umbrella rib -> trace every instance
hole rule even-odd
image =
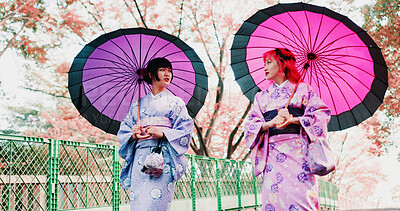
[[[89,93],[94,90],[106,84],[111,82],[115,82],[116,80],[121,78],[122,77],[117,77],[113,79],[102,83],[91,89],[86,92],[85,93],[85,94]],[[138,77],[133,76],[132,79],[128,79],[130,80],[134,80]]]
[[[131,64],[132,65],[129,61],[126,61],[126,60],[119,56],[111,52],[100,47],[99,47],[95,49],[99,49],[111,54],[117,57],[118,59],[123,61],[127,64],[129,64],[132,68]],[[108,40],[112,43],[122,51],[126,58],[128,58],[128,60],[130,60],[130,58],[128,54],[116,43],[112,40]]]
[[[333,93],[331,91],[330,85],[329,87],[326,79],[322,73],[320,74],[321,79],[323,79],[323,82],[324,80],[326,86],[329,91],[329,93]],[[342,91],[339,87],[337,83],[333,79],[330,75],[329,73],[328,75],[331,79],[334,85],[335,84],[339,89],[339,90],[343,97],[344,98],[345,96]],[[312,66],[314,66],[316,70],[318,66],[320,70],[321,69],[325,70],[326,73],[328,71],[323,67],[321,66],[323,65],[318,65],[318,63],[313,63]],[[333,104],[335,112],[336,114],[337,112],[336,104],[334,102]],[[330,94],[330,96],[333,103],[334,101],[332,94]],[[347,106],[350,107],[347,101],[346,99]],[[320,95],[322,99],[322,95],[320,93]],[[317,71],[313,71],[316,73],[317,73]],[[319,78],[318,75],[317,77]]]
[[[359,79],[360,78],[353,75],[348,71],[347,71],[344,69],[338,66],[327,61],[326,61],[329,65],[333,66],[341,70],[351,76],[355,79],[366,88],[368,89],[368,87]],[[346,82],[347,81],[338,74],[334,71],[333,71],[339,78]],[[360,96],[359,97],[357,93],[349,84],[349,86],[354,92],[358,97],[361,101],[362,100]],[[346,84],[348,84],[347,82]]]
[[[301,41],[301,38],[298,37],[292,30],[292,29],[287,26],[275,17],[273,16],[270,17],[274,19],[278,22],[288,30],[289,30],[289,31],[293,37],[297,39],[299,41]],[[296,21],[295,22],[293,18],[288,11],[284,9],[285,11],[294,22],[297,26],[299,29],[299,27]],[[304,43],[300,42],[301,43],[303,47],[303,48],[307,49],[307,46],[303,45],[303,44]],[[298,45],[299,45],[298,42],[295,42],[293,39],[293,43],[296,43]],[[286,36],[282,34],[285,38]]]
[[[200,86],[195,83],[192,82],[188,80],[178,76],[174,76],[175,79],[175,77],[180,79],[190,84],[201,88],[206,91],[207,91],[209,90],[205,88]],[[177,83],[176,86],[178,86]],[[171,83],[174,84],[176,83]]]
[[[359,67],[347,62],[343,62],[345,61],[329,58],[327,57],[330,56],[330,55],[327,56],[322,56],[324,57],[324,61],[334,61],[339,62],[345,65],[348,65],[357,69],[371,76],[372,77],[374,77],[374,75],[370,73]],[[348,57],[359,58],[354,56],[343,55],[343,57],[346,56],[344,57]],[[341,70],[350,74],[349,72],[344,69],[341,68]],[[336,65],[335,65],[334,66],[338,68],[340,67]]]
[[[322,12],[321,17],[319,23],[318,29],[314,40],[314,43],[311,48],[312,48],[312,51],[310,52],[316,52],[316,51],[315,47],[319,36],[319,32],[320,34],[322,24],[324,17],[323,13]],[[323,10],[325,11],[326,8],[324,6]]]
[[[260,88],[257,86],[261,84],[261,83],[266,81],[266,78],[263,79],[259,82],[253,86],[249,88],[246,92],[243,92],[244,96],[245,95],[251,90],[255,87]]]
[[[301,32],[300,34],[306,44],[302,46],[308,51],[306,52],[310,52],[309,46],[310,47],[309,43],[307,43],[307,39],[304,35],[303,31],[302,31],[300,26],[297,22],[295,18],[293,18],[293,17],[290,13],[286,11],[287,13],[295,24],[300,32]],[[305,18],[307,22],[307,27],[310,33],[310,26],[308,21],[308,17],[305,12],[306,12],[304,8],[304,5],[302,5],[304,14],[305,14]],[[300,39],[299,41],[301,41]]]
[[[78,84],[82,83],[82,84],[92,80],[98,79],[102,77],[110,76],[118,74],[118,75],[121,73],[108,73],[110,74],[105,74],[95,77],[83,80],[82,81],[82,82],[77,83],[70,86],[74,86]],[[114,80],[116,80],[122,78],[122,79],[131,78],[131,77],[135,79],[139,78],[138,77],[137,75],[132,75],[134,74],[126,75],[125,73],[124,77],[114,77],[113,81]],[[105,83],[109,82],[111,81],[108,81]],[[90,89],[89,93],[91,91]],[[103,85],[102,83],[101,85]],[[96,88],[98,88],[97,86]]]
[[[121,61],[121,63],[115,62],[117,61],[107,59],[99,58],[88,57],[87,60],[95,59],[99,60],[106,61],[116,64],[124,66],[128,67],[127,66],[126,64],[130,64],[128,65],[132,67],[130,63],[119,56],[113,53],[103,49],[99,48],[97,49],[102,50],[115,56]]]
[[[185,89],[184,89],[181,87],[173,83],[170,85],[173,85],[179,89],[184,91],[184,92],[188,94],[193,98],[200,102],[202,101],[200,100],[195,96],[190,93]],[[176,94],[175,94],[168,86],[167,89],[176,96],[180,96]],[[203,104],[204,106],[204,103]]]
[[[153,59],[158,53],[169,45],[173,43],[170,41],[168,41],[167,44],[166,44],[158,49],[150,58],[149,60]],[[165,57],[169,55],[167,54],[168,55],[163,55],[163,57]],[[177,37],[174,41],[178,39]],[[178,53],[179,53],[179,51],[175,52]],[[147,62],[146,65],[147,67]]]
[[[306,45],[311,48],[311,49],[308,49],[310,53],[311,51],[312,47],[312,43],[311,38],[312,40],[311,35],[311,29],[308,17],[306,12],[307,11],[303,10],[305,17],[307,18],[305,18],[307,22],[308,30],[309,37],[308,35],[309,41],[309,45]],[[304,9],[304,5],[303,6],[302,4],[303,8]]]
[[[316,52],[318,52],[322,50],[323,49],[319,49],[323,44],[328,37],[332,32],[340,23],[340,20],[327,34],[319,44],[316,48],[315,51]]]
[[[110,89],[97,96],[96,100],[95,98],[94,101],[91,101],[93,108],[94,106],[93,104],[103,96],[109,91],[110,91]],[[114,99],[116,95],[114,96],[113,97],[110,101],[109,99],[109,102],[107,104],[100,113],[95,119],[96,119],[95,122],[96,122],[99,116],[104,110],[107,106],[112,100],[113,99]],[[84,110],[83,109],[81,113],[83,113],[91,106],[86,107]],[[131,82],[134,79],[130,79]],[[129,83],[127,83],[123,86],[127,86],[125,85]],[[111,82],[109,81],[105,83]],[[103,85],[106,83],[101,84]],[[87,91],[85,94],[88,93]]]
[[[137,59],[136,55],[128,38],[127,37],[127,33],[126,35],[122,29],[121,31],[125,39],[129,45],[130,49],[135,61],[133,61],[132,57],[131,59],[134,67],[135,66],[136,68],[140,68],[138,67],[139,61]]]
[[[161,32],[162,31],[158,31],[158,33],[155,37],[154,35],[154,38],[147,49],[145,56],[144,61],[147,61],[147,57],[150,51],[150,48],[152,48],[155,41]],[[146,65],[147,67],[147,64]]]
[[[348,101],[347,102],[347,98],[345,98],[345,96],[342,90],[329,73],[328,75],[336,86],[337,86],[347,105],[350,111],[351,111],[351,108]],[[360,100],[360,98],[353,88],[347,83],[346,83],[349,87],[359,98]],[[323,66],[322,62],[321,65],[319,65],[322,69],[326,70]],[[353,117],[353,119],[356,119],[353,113],[354,112],[350,112]],[[333,100],[333,96],[331,94],[332,102],[334,102]],[[333,104],[335,108],[336,113],[337,113],[335,104]],[[329,90],[329,86],[327,86]],[[339,121],[339,125],[340,127],[340,123]],[[324,79],[326,78],[324,77],[323,77]]]
[[[258,26],[272,31],[273,31],[282,36],[287,40],[291,41],[293,43],[297,43],[297,42],[286,35],[277,30],[274,29],[266,26],[260,25]],[[279,43],[283,43],[282,41],[274,39],[259,35],[248,35],[251,37],[255,37],[264,38],[269,40],[273,40],[279,42]],[[293,35],[299,40],[295,34],[291,30],[278,20],[274,18],[276,20],[287,28],[291,33]],[[293,48],[295,48],[294,46],[289,43],[286,44],[290,46]],[[304,45],[303,47],[305,47]]]
[[[192,74],[206,76],[208,75],[206,73],[194,72],[184,69],[175,68],[177,69],[173,69],[173,71],[177,71],[186,72]],[[186,62],[186,61],[182,61],[182,62]],[[189,61],[187,61],[187,62],[191,62]]]

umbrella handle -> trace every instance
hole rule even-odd
[[[139,90],[138,105],[138,112],[137,121],[137,125],[140,126],[140,112],[141,102],[140,98],[141,90],[141,80],[137,81],[139,82]],[[142,139],[146,139],[150,137],[152,135],[150,134],[142,135],[139,133],[137,133],[135,134],[137,138]]]
[[[151,134],[142,135],[138,133],[136,134],[135,134],[137,138],[142,139],[146,139],[152,136],[151,135]]]
[[[288,100],[288,101],[285,106],[285,109],[287,109],[289,105],[292,98],[293,98],[294,94],[296,91],[298,87],[301,80],[299,79],[296,84],[291,95]],[[282,129],[289,125],[293,117],[294,116],[290,115],[290,118],[285,122],[281,124],[276,125],[276,128],[281,129]],[[304,66],[304,70],[301,76],[299,77],[302,78],[304,76],[307,69],[310,65],[309,62],[314,58],[309,57],[305,65]]]

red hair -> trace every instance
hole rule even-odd
[[[266,59],[268,58],[276,60],[281,69],[289,81],[293,83],[297,83],[300,79],[300,74],[297,69],[295,65],[295,57],[293,53],[287,49],[281,48],[276,48],[275,50],[271,50],[264,53],[263,56],[263,60],[265,64]]]

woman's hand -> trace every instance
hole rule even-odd
[[[153,139],[159,139],[163,137],[163,132],[156,127],[152,126],[150,126],[145,129],[145,133],[150,134],[155,138]]]
[[[137,135],[138,134],[142,133],[143,129],[143,127],[138,125],[134,125],[132,128],[132,133],[133,131],[132,137],[133,139],[137,139],[138,138]]]
[[[286,120],[290,119],[290,115],[291,115],[288,110],[287,108],[282,108],[284,109],[279,109],[278,111],[278,115],[282,116],[285,120]]]
[[[284,123],[286,120],[283,116],[278,113],[278,115],[276,116],[271,120],[267,122],[264,122],[261,128],[261,132],[263,132],[269,129],[270,128],[275,127],[277,125]]]

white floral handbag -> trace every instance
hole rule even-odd
[[[152,151],[146,158],[144,162],[144,165],[141,171],[152,176],[156,177],[160,177],[163,172],[164,164],[164,159],[162,154],[162,150],[161,143],[164,137],[160,139],[159,139],[156,147],[152,149]]]

